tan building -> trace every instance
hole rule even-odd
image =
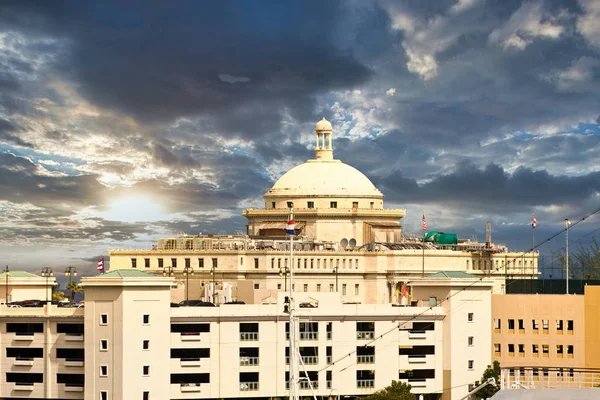
[[[543,294],[503,295],[492,295],[492,306],[493,332],[492,336],[493,358],[499,361],[504,372],[506,381],[529,387],[592,387],[600,383],[600,336],[598,332],[600,313],[600,286],[585,286],[584,295],[547,295]]]
[[[39,300],[44,301],[47,299],[52,299],[52,288],[57,285],[55,277],[43,277],[24,271],[9,271],[8,275],[4,272],[0,273],[0,303],[21,301],[26,300]]]
[[[75,309],[46,306],[42,308],[0,308],[0,340],[3,357],[0,363],[0,398],[84,399],[117,400],[141,399],[282,398],[288,395],[288,315],[284,310],[284,294],[280,292],[274,304],[224,305],[217,307],[170,307],[169,300],[173,279],[129,269],[81,279],[86,291],[85,308]],[[452,277],[442,274],[417,282],[413,288],[414,306],[398,307],[388,304],[343,304],[338,293],[298,293],[295,297],[300,306],[300,354],[304,365],[300,387],[303,396],[341,397],[367,395],[398,380],[410,383],[415,394],[422,395],[424,400],[461,398],[465,393],[467,385],[479,377],[483,368],[491,362],[490,303],[492,283],[470,276]]]
[[[264,196],[265,207],[261,209],[247,209],[242,213],[248,219],[247,235],[223,236],[202,235],[159,239],[156,248],[139,250],[110,250],[110,270],[135,268],[154,273],[173,272],[179,283],[189,282],[189,297],[198,299],[206,296],[206,289],[216,276],[219,284],[231,284],[233,300],[237,299],[238,281],[249,281],[260,290],[284,290],[288,268],[295,268],[297,291],[316,292],[341,292],[343,301],[385,304],[400,302],[399,292],[405,283],[439,271],[460,271],[476,275],[493,276],[495,284],[494,293],[503,293],[505,277],[538,277],[537,253],[514,253],[501,245],[460,240],[456,244],[444,245],[404,236],[401,223],[406,210],[384,209],[383,195],[366,176],[356,169],[333,158],[332,129],[329,121],[323,120],[317,124],[315,158],[295,167],[281,177]],[[290,214],[290,205],[294,208],[295,230],[295,265],[289,265],[289,242],[285,235],[285,227]],[[194,271],[194,276],[184,275],[183,270]]]

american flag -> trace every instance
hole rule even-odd
[[[535,229],[537,225],[537,220],[534,214],[532,216],[532,225],[531,223],[532,229]]]
[[[102,273],[103,273],[104,269],[104,258],[101,258],[98,262],[97,267],[98,271]]]
[[[426,231],[427,229],[427,221],[425,216],[423,213],[422,226],[423,231]]]

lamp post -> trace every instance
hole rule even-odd
[[[280,267],[279,270],[279,275],[280,277],[284,277],[284,292],[287,292],[287,278],[289,275],[289,270],[287,266],[283,267],[284,268]]]
[[[215,274],[216,266],[213,265],[211,268],[210,273],[212,277],[212,296],[213,304],[215,304],[215,298],[216,292],[215,287]]]
[[[183,270],[183,273],[186,278],[186,302],[190,301],[189,300],[189,275],[194,275],[194,271],[192,267],[190,266],[185,266]]]
[[[333,273],[335,273],[335,276],[336,292],[338,292],[338,272],[339,266],[336,265],[333,269]]]
[[[69,286],[71,286],[72,279],[75,276],[77,276],[77,269],[74,267],[71,266],[67,267],[65,271],[65,275],[69,277]],[[71,296],[70,301],[73,302],[74,298],[74,292],[72,288],[72,286],[71,288]]]
[[[174,275],[174,269],[172,266],[168,266],[164,268],[162,274],[164,275],[162,276],[166,276],[173,277]]]
[[[569,294],[569,242],[568,238],[569,228],[570,223],[569,219],[565,219],[566,231],[566,256],[565,260],[566,270],[566,294]]]
[[[8,304],[9,302],[8,295],[9,291],[8,286],[8,279],[10,275],[10,273],[8,265],[5,268],[4,272],[5,274],[5,280],[6,280],[5,284],[6,292],[5,299],[5,303]]]
[[[46,288],[45,286],[46,294],[46,303],[48,303],[48,281],[49,277],[54,276],[52,268],[48,267],[44,267],[41,271],[41,275],[46,278]]]

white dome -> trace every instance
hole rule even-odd
[[[382,194],[365,175],[355,168],[336,160],[310,160],[305,163],[297,166],[289,171],[281,177],[265,195],[265,197],[276,196],[294,197],[313,196],[344,197],[366,197],[383,198]]]
[[[316,125],[316,129],[314,129],[318,132],[323,131],[327,131],[331,132],[332,130],[332,124],[327,120],[323,117]]]

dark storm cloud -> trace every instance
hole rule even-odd
[[[31,203],[36,205],[65,203],[82,207],[99,204],[106,194],[106,188],[97,181],[96,176],[91,175],[71,176],[50,176],[42,174],[38,166],[33,163],[30,159],[7,153],[0,153],[0,199],[7,200],[14,203]]]
[[[15,145],[31,148],[35,147],[30,143],[25,141],[16,135],[12,134],[22,131],[21,129],[16,127],[8,121],[4,119],[0,118],[0,142],[7,142],[17,144]]]
[[[553,176],[544,171],[536,171],[521,167],[511,174],[507,173],[501,166],[490,164],[481,170],[468,161],[456,165],[455,170],[448,174],[439,176],[430,182],[417,187],[414,180],[404,177],[400,171],[394,171],[380,181],[384,190],[388,195],[388,200],[410,203],[434,203],[438,202],[463,206],[468,204],[472,208],[498,211],[505,208],[513,209],[517,206],[526,207],[573,204],[580,204],[600,192],[600,171],[581,176]]]
[[[169,121],[177,117],[202,114],[214,116],[214,124],[221,132],[256,137],[279,129],[279,114],[287,108],[294,116],[312,117],[313,96],[331,89],[352,87],[366,81],[371,72],[358,62],[347,49],[337,49],[331,35],[336,31],[340,6],[337,2],[313,3],[286,3],[274,1],[260,4],[241,2],[191,2],[141,8],[144,3],[103,2],[98,4],[74,1],[57,4],[12,2],[3,6],[1,21],[8,26],[34,34],[65,38],[72,42],[69,58],[63,61],[79,84],[81,92],[95,104],[127,113],[144,122]]]

